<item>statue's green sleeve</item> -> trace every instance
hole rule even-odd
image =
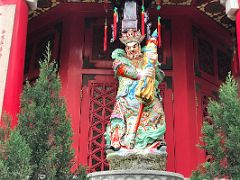
[[[113,65],[113,69],[116,77],[120,76],[125,77],[126,77],[136,80],[134,79],[138,79],[138,74],[139,74],[137,70],[130,62],[130,60],[125,57],[125,51],[121,49],[117,49],[112,53],[112,57],[114,60]]]
[[[158,83],[161,83],[163,80],[165,76],[165,74],[160,68],[160,64],[157,60],[156,67],[156,81],[157,79]]]

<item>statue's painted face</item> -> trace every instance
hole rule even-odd
[[[141,48],[139,43],[135,42],[129,42],[131,43],[127,43],[125,50],[126,50],[127,56],[130,60],[131,59],[138,58],[141,54]]]

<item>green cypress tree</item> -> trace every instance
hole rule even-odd
[[[21,109],[19,117],[19,124],[18,128],[21,134],[29,145],[32,151],[31,164],[33,168],[33,172],[30,179],[71,179],[72,177],[70,169],[73,164],[72,160],[74,155],[73,150],[71,147],[72,141],[72,133],[70,119],[66,112],[66,107],[64,99],[59,96],[59,92],[61,87],[60,79],[57,73],[56,63],[51,60],[51,55],[50,47],[49,43],[43,56],[44,58],[40,63],[40,73],[39,77],[34,84],[26,83],[21,99]]]
[[[199,169],[193,173],[192,179],[210,179],[217,178],[225,178],[240,179],[240,102],[238,94],[238,84],[229,73],[226,82],[221,85],[219,91],[219,101],[210,100],[208,107],[208,111],[210,116],[212,120],[212,123],[204,122],[202,130],[203,134],[203,138],[202,139],[205,144],[200,147],[207,151],[212,157],[212,161],[203,163]]]
[[[4,125],[5,126],[0,128],[0,179],[5,180],[14,179],[27,180],[31,174],[32,170],[32,166],[30,165],[31,151],[30,147],[28,145],[17,129],[11,129],[10,126],[10,121],[8,117],[3,117]]]

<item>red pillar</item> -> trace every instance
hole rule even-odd
[[[87,165],[87,151],[85,151],[88,145],[85,147],[84,143],[88,143],[87,139],[85,139],[83,144],[81,140],[82,138],[82,133],[80,129],[83,125],[85,131],[89,129],[85,127],[86,122],[80,117],[80,111],[81,100],[79,104],[79,102],[81,95],[81,90],[82,78],[81,71],[82,59],[84,40],[83,31],[84,33],[84,16],[86,15],[80,13],[76,13],[76,11],[68,12],[68,16],[65,16],[63,23],[63,32],[64,36],[62,36],[62,46],[61,59],[62,59],[60,71],[60,75],[62,84],[62,95],[65,97],[67,105],[67,109],[71,117],[72,121],[71,121],[73,133],[73,142],[72,146],[75,151],[75,159],[74,159],[77,163],[71,168],[72,172],[76,170],[80,163],[85,166]],[[69,38],[68,34],[72,34]],[[86,106],[86,103],[81,105]]]
[[[240,57],[239,59],[240,51],[240,11],[238,10],[236,14],[236,36],[237,40],[236,51],[233,58],[234,58],[232,64],[232,73],[240,86]],[[239,89],[239,95],[240,93],[240,87]],[[239,3],[240,5],[240,0]]]
[[[176,172],[183,174],[186,177],[190,177],[192,170],[196,169],[197,163],[197,152],[196,141],[197,137],[196,122],[196,104],[195,100],[196,94],[194,82],[194,70],[193,47],[192,28],[192,24],[190,20],[186,17],[174,17],[172,20],[172,38],[173,60],[173,73],[174,95],[174,125],[175,147],[175,164]]]
[[[12,118],[12,127],[17,124],[17,114],[19,113],[20,105],[20,95],[22,91],[23,84],[24,66],[25,55],[26,39],[27,32],[28,14],[28,8],[27,4],[25,0],[0,0],[0,5],[9,5],[13,4],[16,5],[16,9],[14,23],[14,28],[13,30],[11,46],[7,74],[3,104],[2,111],[8,113]]]

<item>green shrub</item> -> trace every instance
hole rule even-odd
[[[40,71],[39,78],[32,84],[26,82],[21,99],[21,109],[19,117],[19,122],[18,129],[28,144],[32,151],[30,163],[31,163],[33,170],[30,179],[58,179],[56,180],[65,179],[71,179],[73,176],[70,171],[73,163],[74,152],[72,146],[72,132],[69,115],[68,116],[64,99],[60,95],[61,83],[57,71],[57,66],[55,62],[51,60],[51,55],[50,46],[49,43],[43,57],[45,58],[40,63]]]
[[[238,93],[238,85],[234,78],[229,74],[226,80],[226,82],[221,85],[219,91],[219,101],[210,100],[208,107],[208,111],[210,116],[212,120],[212,123],[204,122],[202,130],[203,136],[202,141],[203,139],[204,145],[200,147],[209,153],[208,154],[212,156],[212,161],[203,163],[198,170],[194,172],[191,179],[203,179],[224,178],[240,179],[240,114],[240,103]]]

